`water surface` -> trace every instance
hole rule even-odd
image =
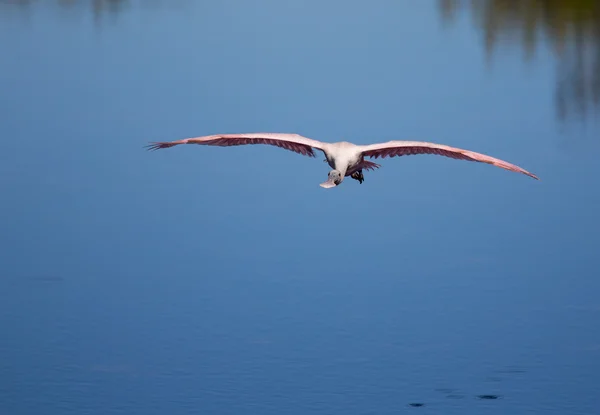
[[[0,77],[0,195],[0,328],[0,411],[1,415],[116,414],[392,414],[413,412],[455,414],[595,414],[600,383],[599,280],[599,145],[597,71],[581,70],[598,64],[598,9],[567,9],[537,10],[533,1],[513,10],[499,10],[496,2],[383,1],[369,5],[363,2],[194,2],[182,1],[0,2],[0,52],[4,57]],[[178,147],[152,154],[142,148],[148,142],[217,133],[256,131],[296,132],[315,139],[364,143],[401,139],[433,141],[478,151],[513,162],[540,176],[540,181],[486,165],[430,156],[389,159],[361,185],[349,180],[330,192],[318,187],[329,171],[325,163],[270,146]],[[565,27],[563,37],[547,28]]]

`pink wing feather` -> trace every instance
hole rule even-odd
[[[408,155],[427,154],[431,154],[440,155],[457,159],[487,163],[507,170],[524,174],[533,178],[539,180],[537,176],[511,163],[476,152],[434,143],[411,141],[388,141],[390,142],[362,146],[363,150],[363,156],[375,158],[382,157],[382,158]]]
[[[154,150],[167,148],[182,144],[193,144],[219,146],[233,146],[255,144],[262,144],[271,145],[286,149],[304,155],[311,157],[316,157],[312,148],[323,150],[324,146],[322,142],[301,136],[297,134],[279,133],[245,133],[243,134],[222,134],[197,137],[167,142],[156,142],[147,146],[149,150]]]

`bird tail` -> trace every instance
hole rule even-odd
[[[366,160],[363,160],[360,165],[360,168],[364,170],[373,170],[378,168],[381,167],[379,164]]]

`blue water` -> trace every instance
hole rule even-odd
[[[600,130],[597,113],[561,119],[556,110],[557,57],[542,39],[534,59],[526,61],[519,46],[501,46],[490,61],[486,56],[483,31],[464,13],[448,25],[435,1],[329,2],[181,2],[13,2],[0,4],[0,137],[0,357],[0,415],[117,414],[482,414],[597,414],[600,384],[599,225]],[[540,176],[540,181],[490,166],[429,155],[385,159],[377,172],[366,172],[364,184],[348,179],[338,189],[321,189],[329,168],[324,162],[270,146],[210,147],[182,146],[150,153],[142,148],[149,142],[211,134],[259,131],[293,132],[324,141],[346,140],[361,144],[399,139],[433,141],[478,151],[510,161]]]

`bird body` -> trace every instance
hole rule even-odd
[[[336,143],[325,143],[323,150],[327,162],[331,168],[339,172],[341,177],[349,176],[350,175],[359,169],[359,165],[362,159],[361,152],[359,146],[348,142],[343,141]]]
[[[175,141],[151,143],[147,148],[154,150],[167,148],[182,144],[192,144],[222,146],[231,146],[255,144],[263,144],[277,146],[310,157],[315,157],[314,149],[322,151],[325,156],[325,160],[331,168],[326,181],[320,184],[321,187],[328,188],[339,186],[347,175],[361,183],[364,181],[363,170],[373,170],[382,166],[364,158],[380,158],[422,154],[435,154],[457,159],[487,163],[507,170],[524,174],[538,180],[537,176],[511,163],[479,153],[436,143],[415,141],[395,141],[366,145],[358,145],[344,141],[332,143],[315,140],[297,134],[281,133],[244,133],[242,134],[229,134],[213,135],[190,138]]]

